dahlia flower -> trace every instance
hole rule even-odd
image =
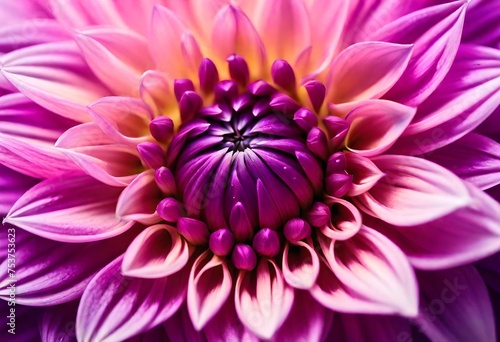
[[[112,1],[87,0],[0,1],[0,210],[3,220],[0,278],[3,323],[2,340],[83,341],[412,341],[496,341],[494,308],[498,306],[500,241],[500,110],[500,54],[499,3],[494,0],[473,1],[269,0],[243,1],[170,0]]]

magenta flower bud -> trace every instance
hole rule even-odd
[[[341,197],[345,195],[350,189],[352,185],[353,181],[353,176],[345,173],[337,173],[339,174],[334,173],[327,176],[325,183],[326,192],[330,195],[336,197]]]
[[[233,235],[230,230],[226,228],[222,228],[214,232],[210,235],[209,242],[209,247],[213,253],[220,256],[224,256],[228,255],[231,251],[233,247],[234,243],[234,239]]]
[[[210,235],[207,225],[204,222],[191,218],[182,217],[178,219],[177,226],[179,233],[184,236],[185,239],[194,245],[201,245],[207,243]]]
[[[314,127],[317,127],[318,123],[318,120],[316,114],[305,108],[300,108],[299,110],[295,112],[294,117],[294,119],[295,123],[305,131],[308,132]]]
[[[279,234],[275,231],[268,228],[264,228],[257,232],[253,240],[253,247],[256,252],[264,256],[272,258],[278,254],[280,250],[280,241]]]
[[[256,267],[257,261],[257,257],[255,251],[249,246],[245,244],[236,244],[233,250],[231,258],[233,263],[235,267],[239,269],[248,271],[252,270]]]
[[[225,80],[220,82],[214,87],[215,101],[219,101],[230,100],[237,96],[238,94],[238,87],[236,83],[234,81],[230,80]]]
[[[287,95],[283,94],[277,94],[273,95],[271,100],[269,103],[272,108],[282,113],[287,114],[291,114],[295,112],[301,108],[299,104],[297,102]]]
[[[150,122],[149,127],[151,134],[153,138],[160,142],[166,142],[172,135],[174,126],[173,122],[169,117],[161,116],[154,119]]]
[[[219,75],[216,67],[212,60],[208,59],[209,58],[204,58],[200,63],[199,70],[198,68],[198,73],[200,85],[201,90],[205,93],[211,93],[214,89],[215,85],[219,82]]]
[[[230,216],[230,226],[233,233],[237,241],[244,241],[253,237],[253,228],[250,222],[247,211],[241,202],[238,202],[231,211]]]
[[[271,73],[274,83],[286,90],[293,92],[295,90],[296,82],[295,74],[293,69],[287,61],[280,59],[276,59],[272,65],[271,69]]]
[[[271,108],[269,104],[269,100],[265,98],[263,99],[261,99],[256,102],[252,110],[252,114],[257,117],[262,115],[268,113]]]
[[[325,99],[326,91],[326,89],[325,85],[318,81],[314,80],[313,80],[304,84],[304,86],[308,94],[310,100],[313,107],[316,112],[319,112],[323,103]]]
[[[311,152],[317,156],[322,159],[326,159],[328,155],[328,148],[327,139],[325,133],[320,129],[314,126],[309,132],[307,138],[307,146]]]
[[[203,100],[200,95],[193,91],[188,91],[183,94],[179,103],[179,110],[183,121],[188,121],[192,119],[195,115],[201,108],[203,104]]]
[[[338,117],[332,116],[327,117],[322,120],[324,124],[329,137],[329,145],[331,149],[338,150],[342,146],[346,136],[349,129],[349,124],[343,119]]]
[[[171,195],[175,193],[176,191],[176,186],[175,179],[171,171],[167,167],[161,166],[163,167],[158,168],[155,173],[155,179],[156,183],[162,192],[166,195]]]
[[[160,217],[165,220],[169,222],[177,222],[179,218],[183,216],[182,204],[174,198],[169,197],[164,199],[158,204],[157,208],[157,212]]]
[[[267,96],[272,94],[276,92],[276,89],[273,87],[268,83],[262,80],[258,80],[248,86],[248,91],[254,95],[259,96]]]
[[[306,221],[311,225],[315,227],[322,227],[330,222],[331,214],[329,207],[325,204],[320,202],[315,202],[305,216]]]
[[[183,94],[188,91],[193,91],[195,90],[193,82],[189,79],[178,79],[174,81],[174,93],[178,103],[181,99]]]
[[[342,152],[336,152],[336,153],[330,156],[327,162],[327,166],[326,171],[327,174],[340,173],[345,172],[347,165],[347,161],[344,153]]]
[[[283,232],[287,240],[292,243],[296,243],[301,240],[308,238],[312,232],[311,226],[307,222],[299,218],[295,218],[290,220],[285,224]]]
[[[248,108],[250,106],[254,103],[252,95],[248,93],[244,93],[233,99],[232,104],[233,110],[237,111]]]
[[[246,86],[249,81],[250,75],[248,65],[244,58],[238,55],[234,54],[226,58],[229,66],[229,71],[231,78],[235,81],[241,86]]]
[[[165,153],[162,148],[158,144],[151,142],[145,142],[137,145],[137,149],[141,158],[146,165],[151,168],[155,169],[159,168],[164,165],[165,161]]]

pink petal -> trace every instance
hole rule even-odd
[[[414,157],[390,155],[384,155],[371,159],[375,164],[386,175],[377,184],[368,191],[354,198],[354,203],[363,211],[371,216],[379,218],[388,223],[401,226],[408,226],[426,223],[447,215],[460,208],[466,207],[470,202],[470,198],[467,189],[461,180],[451,172],[438,165],[423,159]]]
[[[357,196],[371,189],[380,179],[384,177],[384,173],[369,159],[356,153],[345,152],[345,156],[347,160],[347,173],[353,175],[353,183],[351,188],[347,194],[350,196]]]
[[[332,213],[331,218],[328,224],[319,228],[322,234],[334,240],[347,240],[356,234],[361,227],[362,223],[361,215],[357,208],[350,202],[345,200],[329,196],[325,196],[324,202],[330,207],[330,212]]]
[[[351,125],[346,138],[345,144],[348,149],[359,154],[367,156],[372,156],[380,154],[386,151],[393,145],[410,123],[415,114],[416,109],[411,107],[405,106],[398,103],[384,100],[372,100],[359,103],[346,117],[346,121]]]
[[[64,176],[44,180],[29,190],[15,203],[5,219],[6,221],[37,235],[57,241],[68,242],[86,242],[106,239],[121,234],[132,226],[132,222],[123,221],[116,217],[114,211],[121,189],[105,185],[86,175],[78,174],[68,174]]]
[[[297,289],[308,289],[313,286],[319,273],[319,259],[317,254],[313,247],[311,247],[313,241],[302,242],[304,241],[298,241],[294,246],[287,242],[283,252],[283,257],[282,270],[285,281],[291,286]]]
[[[398,313],[405,316],[415,316],[418,308],[418,293],[416,280],[412,269],[403,252],[387,238],[373,229],[363,226],[359,232],[351,239],[339,242],[325,238],[320,238],[320,244],[328,263],[335,275],[354,296],[362,299],[369,303],[376,303],[384,308],[382,312],[389,313]]]
[[[95,101],[100,98],[109,94],[108,90],[92,75],[85,62],[81,57],[79,49],[74,42],[66,42],[46,43],[17,50],[2,56],[2,67],[0,73],[24,94],[38,104],[62,116],[81,122],[89,121],[89,117],[85,109],[86,105]]]
[[[232,54],[237,54],[243,57],[247,61],[252,61],[252,66],[250,69],[251,76],[254,78],[262,77],[262,73],[265,72],[266,52],[262,41],[253,24],[244,12],[238,7],[230,5],[221,8],[214,20],[212,31],[212,44],[216,49],[217,54],[224,59],[228,58]]]
[[[258,265],[257,269],[251,272],[241,271],[238,276],[235,291],[235,305],[238,316],[243,324],[252,332],[259,337],[265,339],[271,338],[280,327],[286,319],[291,309],[294,298],[294,290],[285,283],[282,273],[274,261],[270,260],[262,259]]]
[[[33,1],[24,1],[20,2],[2,2],[0,5],[0,21],[4,26],[19,23],[21,20],[37,18],[44,18],[50,16],[43,9],[43,5],[37,2]]]
[[[497,50],[484,47],[463,45],[460,49],[453,65],[447,76],[433,94],[419,107],[414,122],[410,125],[402,138],[396,143],[391,151],[398,153],[416,155],[426,153],[451,143],[455,141],[474,129],[490,115],[497,107],[500,102],[500,54]]]
[[[476,269],[470,265],[463,267],[435,272],[418,272],[418,279],[421,286],[421,308],[416,321],[422,331],[433,341],[495,341],[496,337],[493,311],[487,288]]]
[[[2,164],[25,175],[37,178],[45,178],[58,176],[71,171],[77,170],[78,168],[73,161],[58,150],[48,144],[42,142],[36,143],[22,139],[12,137],[6,134],[0,133],[0,157]]]
[[[107,135],[118,143],[128,144],[133,147],[142,142],[150,141],[148,125],[153,116],[149,108],[141,101],[136,99],[116,96],[117,97],[105,97],[88,106],[88,110],[94,121],[102,130]]]
[[[339,54],[332,63],[328,84],[327,101],[335,103],[342,103],[379,98],[387,92],[397,81],[406,69],[412,53],[412,45],[403,45],[380,42],[363,42],[350,46]]]
[[[146,224],[151,224],[158,223],[161,219],[156,211],[156,208],[162,196],[162,194],[155,181],[155,171],[151,169],[138,175],[123,191],[120,196],[116,205],[116,216],[121,219],[127,221],[134,220]]]
[[[64,149],[79,148],[77,147],[87,146],[110,145],[114,143],[112,139],[102,131],[102,130],[98,125],[93,122],[88,122],[73,127],[69,129],[61,135],[55,144],[56,147]]]
[[[333,313],[314,300],[306,291],[297,291],[291,311],[283,325],[277,332],[271,341],[323,341],[322,337],[329,331],[333,318]]]
[[[498,224],[500,220],[500,204],[480,190],[469,184],[465,184],[472,200],[470,204],[439,219],[421,225],[409,227],[398,227],[375,221],[366,223],[383,233],[398,245],[405,253],[416,268],[433,270],[453,267],[470,263],[479,260],[500,250],[500,228]]]
[[[105,267],[91,280],[82,297],[78,311],[76,324],[78,341],[100,340],[121,341],[140,333],[149,330],[165,321],[177,311],[184,301],[186,292],[187,272],[183,271],[166,278],[152,279],[127,278],[121,275],[120,268],[123,258],[119,257]]]
[[[78,301],[71,302],[56,306],[47,308],[45,309],[40,321],[40,337],[43,342],[56,341],[67,341],[76,340],[75,323],[78,305]]]
[[[147,43],[144,37],[134,34],[129,31],[107,28],[96,28],[78,32],[75,37],[85,59],[96,76],[117,95],[138,95],[138,90],[139,80],[143,72],[152,67],[152,62],[144,51],[147,51]]]
[[[164,224],[159,224],[146,228],[143,232],[137,236],[127,249],[122,264],[122,273],[126,276],[142,278],[159,278],[168,276],[177,272],[187,264],[190,254],[190,250],[188,245],[185,240],[181,237],[175,228]]]
[[[474,133],[470,133],[455,142],[437,150],[428,156],[428,159],[441,165],[452,171],[461,178],[470,182],[481,189],[488,189],[500,184],[500,144],[490,139]]]
[[[369,37],[370,40],[381,40],[401,44],[414,44],[412,57],[406,70],[394,87],[386,94],[386,98],[411,106],[417,106],[425,100],[437,87],[449,71],[459,46],[466,8],[468,1],[456,1],[451,3],[435,6],[416,11],[391,22]]]
[[[152,70],[147,70],[142,76],[140,80],[140,88],[139,90],[141,99],[151,107],[156,115],[160,115],[167,106],[173,97],[172,91],[165,73]]]
[[[224,258],[221,258],[208,251],[198,257],[191,270],[188,288],[187,304],[190,317],[195,329],[199,331],[215,316],[227,300],[231,293],[232,285],[231,274]]]
[[[265,45],[270,62],[280,58],[293,62],[305,48],[309,47],[311,39],[310,24],[305,4],[299,0],[277,0],[273,1],[259,1],[251,18],[257,29]],[[287,35],[282,33],[287,31]],[[278,17],[276,13],[280,14]]]
[[[35,306],[51,306],[71,301],[79,298],[94,275],[103,267],[123,252],[126,247],[137,233],[135,229],[129,231],[122,235],[98,242],[84,243],[63,243],[45,239],[10,225],[6,225],[2,234],[2,239],[6,250],[8,242],[7,235],[10,229],[14,229],[16,237],[16,304]],[[9,287],[12,283],[12,279],[7,271],[7,252],[1,257],[0,278],[0,298],[6,301],[9,297]]]

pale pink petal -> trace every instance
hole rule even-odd
[[[320,238],[320,244],[327,261],[336,276],[348,290],[354,292],[354,297],[360,297],[369,303],[374,302],[385,308],[384,313],[396,313],[406,316],[413,316],[417,314],[418,304],[418,291],[415,276],[409,262],[401,250],[387,238],[373,229],[363,226],[359,232],[351,239],[344,241],[336,241],[325,238]]]
[[[41,142],[35,143],[0,133],[0,157],[2,164],[16,171],[29,176],[37,178],[45,178],[58,176],[71,171],[76,171],[78,168],[73,161],[61,152],[49,144]]]
[[[297,291],[294,299],[294,303],[286,321],[273,337],[271,341],[321,341],[323,336],[328,332],[331,326],[333,318],[333,312],[327,309],[313,299],[310,294],[304,291]]]
[[[368,100],[357,105],[346,117],[346,121],[350,124],[350,128],[346,137],[345,145],[349,150],[365,156],[372,156],[380,154],[388,150],[397,140],[408,126],[415,115],[416,109],[395,102],[384,100]]]
[[[370,215],[392,224],[400,226],[410,226],[430,222],[451,213],[456,210],[468,206],[471,200],[467,189],[461,180],[451,172],[440,166],[424,159],[414,157],[391,155],[383,155],[371,159],[375,164],[385,175],[377,184],[368,191],[359,195],[353,199],[358,208]]]
[[[79,298],[92,278],[98,271],[123,252],[137,233],[136,229],[132,229],[122,235],[98,242],[82,243],[63,243],[42,238],[8,224],[3,228],[2,237],[6,250],[8,242],[7,237],[8,229],[15,229],[16,241],[16,304],[35,306],[51,306],[74,300]],[[9,297],[9,286],[13,282],[7,270],[7,253],[4,253],[0,259],[0,298],[6,301]]]
[[[72,127],[62,134],[59,137],[55,144],[56,147],[64,149],[69,149],[87,146],[110,145],[115,142],[107,135],[103,131],[98,125],[93,122],[88,122]]]
[[[461,33],[464,21],[465,11],[468,1],[455,1],[445,4],[431,7],[416,11],[391,22],[369,37],[370,40],[381,40],[401,44],[414,44],[412,57],[406,70],[399,80],[384,97],[410,106],[417,106],[425,100],[437,87],[447,74],[452,64],[460,43]]]
[[[424,102],[419,107],[414,121],[391,150],[397,153],[417,155],[430,152],[455,141],[474,129],[490,115],[497,107],[500,102],[500,54],[498,50],[485,47],[462,45],[451,69],[447,76],[433,94]],[[493,128],[497,123],[492,120]]]
[[[472,199],[470,204],[439,219],[421,225],[408,227],[395,227],[379,221],[367,222],[370,226],[375,228],[387,236],[401,248],[408,257],[414,267],[431,270],[453,267],[470,263],[479,260],[500,250],[500,204],[480,190],[470,184],[466,184],[469,195]]]
[[[188,286],[187,305],[190,317],[195,329],[199,331],[204,328],[208,321],[214,317],[230,296],[232,287],[232,280],[230,272],[225,259],[217,256],[207,251],[197,258],[192,267]]]
[[[285,281],[291,286],[297,289],[308,289],[313,286],[319,273],[320,263],[317,253],[311,245],[313,245],[312,241],[299,241],[293,245],[286,243],[283,253],[282,271]]]
[[[347,172],[353,176],[353,183],[351,188],[347,194],[350,196],[357,196],[371,189],[385,174],[368,158],[356,153],[345,152],[345,156],[347,160]]]
[[[325,196],[324,203],[328,205],[332,214],[330,220],[327,225],[320,227],[322,234],[334,240],[346,240],[352,237],[358,232],[362,224],[362,219],[359,210],[350,202],[342,199],[329,196]]]
[[[118,143],[122,143],[127,144],[133,147],[142,142],[150,141],[148,125],[153,116],[151,111],[146,104],[139,100],[133,98],[113,96],[103,98],[88,106],[89,112],[95,123],[101,128],[103,132]]]
[[[311,40],[311,28],[307,10],[304,3],[300,0],[285,0],[265,1],[261,0],[256,3],[255,9],[251,18],[257,29],[265,45],[269,60],[273,61],[278,58],[287,60],[291,63],[296,59],[303,50],[310,46]]]
[[[131,227],[132,222],[124,221],[116,217],[114,211],[121,189],[102,184],[89,176],[80,174],[68,174],[63,176],[47,179],[38,184],[26,192],[13,206],[4,221],[14,224],[19,227],[43,237],[58,241],[69,242],[84,242],[100,240],[119,235]]]
[[[7,25],[16,24],[23,20],[27,19],[42,18],[49,17],[49,15],[38,2],[34,1],[17,1],[13,2],[7,1],[2,1],[0,4],[0,21],[3,25]]]
[[[500,144],[489,138],[473,133],[469,134],[451,144],[434,151],[426,158],[441,165],[452,171],[461,178],[484,190],[488,189],[500,184]]]
[[[149,70],[144,73],[141,78],[140,81],[139,91],[141,99],[152,108],[156,116],[160,115],[173,100],[173,93],[166,74],[153,70]]]
[[[259,263],[256,269],[251,272],[244,271],[240,271],[236,284],[235,293],[235,305],[238,316],[243,324],[252,332],[259,337],[265,339],[270,339],[280,327],[286,319],[291,309],[294,298],[294,290],[287,285],[280,270],[273,260],[262,259]]]
[[[0,73],[24,94],[38,104],[62,116],[81,122],[89,121],[89,117],[86,111],[85,106],[104,96],[109,95],[109,91],[93,76],[81,56],[78,46],[72,41],[41,44],[20,49],[2,56],[2,66]]]
[[[327,86],[329,90],[326,98],[328,102],[339,103],[351,102],[375,98],[379,98],[387,92],[397,81],[401,76],[405,70],[412,54],[412,45],[404,45],[381,42],[363,42],[350,46],[339,54],[332,63],[329,73],[330,74]]]
[[[189,246],[174,227],[163,224],[159,224],[145,229],[142,233],[137,236],[127,249],[122,264],[122,273],[126,276],[144,278],[158,278],[168,276],[175,273],[181,269],[187,264],[190,254]]]
[[[251,65],[250,72],[253,78],[262,77],[262,73],[266,71],[266,52],[262,41],[251,21],[239,7],[229,5],[222,8],[217,14],[214,20],[212,31],[212,45],[215,47],[215,51],[220,58],[226,59],[232,54],[237,54],[243,57]]]
[[[334,318],[334,323],[326,341],[341,341],[358,342],[381,341],[397,341],[406,342],[413,341],[414,336],[412,333],[412,328],[408,320],[401,317],[375,314],[371,315],[363,315],[337,314]]]
[[[139,80],[143,72],[152,67],[152,62],[146,53],[147,49],[147,43],[144,37],[140,36],[129,31],[121,30],[113,28],[94,28],[78,32],[75,36],[76,41],[82,51],[84,57],[92,70],[103,83],[117,95],[138,95]]]
[[[91,280],[82,297],[78,311],[76,324],[77,330],[77,337],[79,341],[122,341],[139,333],[149,330],[165,321],[177,311],[185,300],[187,277],[188,273],[184,270],[166,278],[152,279],[129,278],[123,276],[120,271],[123,257],[119,257],[105,267]]]
[[[155,171],[150,169],[138,175],[123,191],[118,199],[116,206],[116,216],[121,219],[127,221],[134,220],[146,224],[151,224],[158,223],[161,219],[156,211],[156,208],[161,198],[161,191],[158,187],[155,181]]]
[[[416,321],[422,331],[433,341],[496,341],[495,324],[493,312],[488,290],[476,269],[470,265],[463,267],[435,272],[418,272],[417,276],[421,287],[420,311]]]

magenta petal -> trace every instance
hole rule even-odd
[[[423,102],[437,87],[450,69],[459,46],[467,1],[455,1],[446,4],[425,8],[411,13],[389,23],[371,36],[369,40],[381,40],[401,44],[414,44],[413,53],[407,68],[399,80],[384,97],[411,106],[416,106]]]
[[[421,286],[421,308],[416,321],[422,331],[433,341],[496,341],[494,316],[488,290],[476,269],[471,266],[457,268],[435,272],[418,272],[418,279]]]
[[[331,218],[326,224],[319,227],[322,234],[334,240],[346,240],[354,236],[359,230],[362,224],[362,218],[358,209],[350,202],[343,199],[327,196],[325,196],[325,203],[330,206]]]
[[[18,304],[37,306],[49,306],[67,302],[79,298],[94,275],[103,267],[123,252],[136,234],[136,230],[130,230],[124,234],[113,238],[97,242],[87,243],[62,243],[45,239],[8,225],[2,234],[2,245],[7,246],[8,242],[7,237],[8,229],[15,229],[16,239],[16,300]],[[5,300],[9,299],[9,291],[8,287],[12,282],[7,271],[7,253],[2,258],[0,270],[0,297]]]
[[[414,267],[431,270],[448,268],[466,264],[479,260],[500,250],[500,204],[480,190],[469,184],[466,184],[472,202],[467,206],[457,210],[437,220],[413,227],[395,227],[382,222],[373,222],[367,223],[383,233],[399,246],[406,254]]]
[[[190,250],[188,245],[174,227],[162,224],[158,224],[147,228],[137,236],[127,249],[123,259],[122,268],[122,273],[126,276],[144,278],[159,278],[171,275],[182,269],[187,263],[190,256]]]
[[[346,152],[344,155],[347,161],[347,168],[346,166],[347,173],[353,175],[353,183],[348,193],[349,196],[357,196],[368,191],[375,186],[380,179],[384,177],[384,173],[368,158],[356,153]]]
[[[8,222],[42,237],[65,242],[86,242],[104,239],[115,236],[122,233],[131,227],[132,222],[123,221],[116,217],[114,211],[121,189],[105,185],[86,175],[78,174],[69,174],[64,176],[45,180],[26,192],[14,205],[5,219]]]
[[[55,341],[71,341],[76,340],[75,324],[78,305],[78,301],[75,301],[52,307],[46,308],[41,318],[40,327],[40,337],[43,342]]]
[[[0,303],[0,310],[2,313],[6,313],[6,325],[0,329],[0,340],[12,342],[36,342],[40,341],[40,332],[37,324],[40,320],[40,317],[43,313],[43,309],[16,304],[15,308],[9,306],[7,301],[1,300]],[[11,315],[10,310],[11,308],[15,309],[15,323],[11,324],[8,316]],[[15,324],[14,334],[12,333],[11,326],[14,327]]]
[[[193,325],[187,309],[187,305],[183,305],[179,311],[174,315],[167,320],[162,326],[168,337],[170,341],[197,342],[207,342],[204,332],[200,332],[196,331]],[[165,338],[163,339],[156,342],[164,342],[167,340]],[[149,342],[149,340],[141,341],[142,342]]]
[[[224,304],[230,295],[232,287],[232,281],[231,274],[224,258],[221,258],[207,251],[198,257],[192,267],[188,286],[187,305],[191,320],[196,330],[201,330],[212,317],[214,317]]]
[[[320,244],[329,265],[337,277],[349,291],[354,292],[354,296],[363,298],[365,302],[380,304],[380,312],[395,313],[410,317],[416,315],[418,310],[418,295],[417,284],[413,270],[403,252],[391,241],[373,229],[363,226],[359,232],[351,239],[338,242],[325,238],[320,238]]]
[[[460,208],[466,207],[470,202],[470,197],[466,187],[460,179],[452,173],[441,166],[420,158],[394,155],[384,155],[371,159],[385,175],[377,184],[368,191],[354,198],[355,203],[363,212],[392,224],[402,226],[408,226],[420,224],[432,221],[442,217]]]
[[[86,341],[93,340],[124,340],[137,334],[149,330],[165,321],[177,311],[184,301],[186,293],[187,274],[185,270],[165,278],[151,279],[128,278],[121,275],[120,268],[123,257],[119,257],[105,267],[91,280],[82,297],[77,316],[77,334],[78,340]]]
[[[243,324],[252,332],[259,337],[265,339],[271,338],[283,323],[286,319],[291,309],[294,299],[294,290],[285,283],[282,273],[274,261],[270,260],[262,259],[257,268],[251,272],[244,271],[240,271],[237,281],[235,291],[235,305],[238,316]]]
[[[10,210],[12,206],[26,191],[37,183],[37,180],[32,178],[16,172],[0,164],[0,193],[2,194],[0,198],[0,216],[5,215]]]

